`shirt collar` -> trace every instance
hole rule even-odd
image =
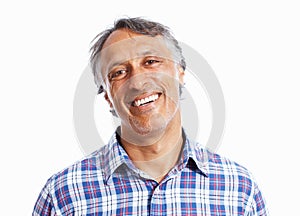
[[[109,141],[107,145],[104,146],[103,157],[104,167],[103,165],[105,180],[108,182],[111,178],[113,174],[121,172],[122,176],[127,175],[125,176],[134,175],[128,170],[132,170],[136,174],[142,173],[137,169],[129,158],[128,154],[126,152],[118,141],[117,136],[118,138],[118,129],[113,135]],[[209,152],[202,146],[198,143],[192,141],[188,139],[183,129],[184,145],[181,158],[177,166],[174,168],[179,171],[188,165],[191,161],[195,161],[194,162],[198,171],[208,177],[208,172]]]
[[[131,176],[134,174],[131,172],[129,172],[129,170],[133,170],[136,174],[139,174],[139,170],[135,167],[131,160],[130,160],[128,155],[119,142],[117,136],[118,138],[118,128],[109,141],[107,145],[105,145],[105,149],[103,153],[103,159],[104,163],[103,165],[105,180],[106,181],[108,182],[114,174],[119,174],[123,176]]]
[[[198,171],[206,176],[208,176],[209,153],[205,147],[200,145],[198,142],[195,142],[187,138],[185,133],[183,133],[185,140],[181,158],[177,166],[179,171],[189,165],[194,161],[195,167]]]

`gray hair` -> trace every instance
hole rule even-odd
[[[151,21],[138,17],[134,18],[123,18],[116,21],[115,22],[113,27],[105,30],[98,34],[92,41],[93,44],[90,50],[91,54],[90,58],[90,62],[94,78],[96,84],[99,89],[98,94],[103,93],[104,89],[98,79],[98,73],[96,65],[99,59],[100,53],[102,49],[105,42],[112,33],[117,30],[122,29],[127,29],[133,32],[144,35],[154,37],[158,35],[161,35],[173,45],[174,45],[176,54],[180,57],[179,63],[181,67],[185,70],[186,66],[185,60],[182,54],[182,50],[177,41],[173,36],[169,28],[159,23]]]

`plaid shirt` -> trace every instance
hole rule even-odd
[[[33,215],[156,215],[202,215],[206,216],[213,215],[268,215],[264,200],[258,187],[249,171],[236,163],[206,150],[198,144],[186,139],[181,158],[177,164],[159,184],[157,182],[135,167],[124,150],[117,141],[115,134],[106,146],[66,169],[52,176],[47,182],[40,194],[34,208]]]

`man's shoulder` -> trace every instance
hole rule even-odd
[[[249,170],[243,165],[236,161],[222,155],[218,153],[215,153],[208,151],[209,157],[209,161],[211,166],[216,169],[221,169],[225,172],[226,171],[233,171],[239,174],[245,175],[249,177],[251,177],[251,174]]]
[[[226,194],[228,199],[232,198],[233,199],[240,200],[240,198],[245,205],[246,203],[245,211],[251,215],[255,212],[258,212],[258,215],[268,215],[267,210],[265,206],[265,202],[254,176],[250,170],[244,166],[237,162],[224,156],[221,154],[210,151],[203,147],[198,150],[199,154],[206,155],[206,159],[203,167],[207,168],[206,169],[206,182],[210,191],[217,193]]]
[[[203,146],[199,145],[196,145],[198,150],[197,149],[198,154],[201,154],[204,159],[202,159],[206,164],[207,173],[210,175],[215,175],[228,176],[235,177],[239,179],[248,179],[250,184],[253,180],[253,176],[250,170],[243,165],[227,157],[222,155],[222,154],[211,151]]]
[[[107,145],[106,145],[101,148],[80,159],[67,167],[66,167],[54,174],[48,179],[47,183],[51,188],[55,190],[55,188],[64,186],[65,185],[75,184],[79,182],[93,181],[93,179],[97,179],[97,181],[103,179],[105,165],[107,162],[106,156],[108,152]]]
[[[207,154],[208,161],[207,166],[207,173],[211,181],[219,184],[223,183],[227,185],[237,185],[238,189],[243,191],[249,195],[253,192],[257,184],[254,177],[252,173],[249,169],[237,162],[227,157],[220,155],[222,154],[212,152],[208,150],[204,150]]]
[[[109,151],[109,146],[103,146],[102,148],[79,160],[69,166],[54,174],[48,179],[41,192],[35,206],[36,212],[40,212],[51,211],[55,209],[63,212],[70,211],[78,205],[82,207],[79,201],[78,203],[78,198],[86,200],[91,198],[95,194],[99,193],[99,188],[104,188],[102,187],[105,183],[105,169],[107,161],[107,155]]]

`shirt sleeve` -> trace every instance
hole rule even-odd
[[[269,214],[264,197],[263,197],[261,192],[256,183],[254,183],[254,191],[251,206],[249,209],[249,211],[244,215],[253,216],[269,216]]]
[[[52,199],[52,195],[51,197],[49,186],[50,186],[50,180],[48,180],[48,181],[40,193],[36,202],[34,208],[32,215],[33,216],[56,216],[56,215]]]

